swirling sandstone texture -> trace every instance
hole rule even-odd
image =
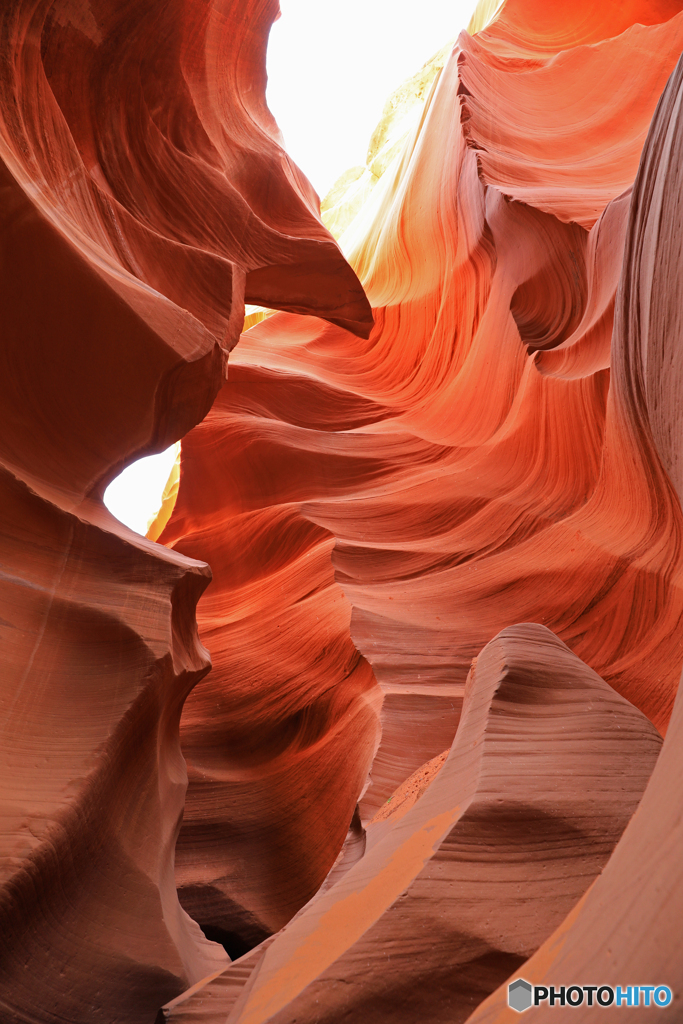
[[[315,193],[286,155],[265,102],[265,47],[277,0],[7,0],[0,12],[0,159],[3,340],[0,373],[0,623],[4,640],[0,908],[0,1024],[307,1024],[509,1020],[504,984],[511,974],[556,984],[670,984],[677,996],[661,1020],[678,1020],[681,996],[681,696],[661,753],[683,658],[683,547],[680,369],[683,148],[683,0],[486,1],[450,54],[439,53],[408,85],[375,133],[368,166],[326,204],[349,263],[321,222]],[[100,498],[121,467],[182,437],[182,454],[159,521],[144,540],[113,520]],[[242,335],[245,302],[281,310]]]
[[[186,0],[7,0],[0,11],[0,237],[2,325],[0,360],[0,627],[3,639],[0,841],[0,1018],[4,1024],[149,1024],[161,1004],[228,960],[179,907],[173,872],[174,850],[187,781],[177,728],[184,699],[210,665],[196,632],[195,603],[211,577],[207,565],[134,535],[109,515],[100,499],[106,484],[128,461],[164,448],[205,417],[223,380],[226,355],[239,336],[247,300],[318,315],[366,335],[373,321],[358,280],[318,218],[316,195],[284,153],[264,100],[266,40],[277,2]]]
[[[342,241],[374,307],[375,326],[367,340],[311,317],[278,313],[245,333],[231,357],[229,376],[207,418],[184,438],[180,488],[162,543],[213,566],[214,583],[197,608],[200,633],[213,658],[213,674],[188,697],[180,728],[191,780],[175,863],[182,904],[234,953],[280,927],[321,886],[349,829],[343,871],[363,852],[362,827],[411,776],[452,746],[471,660],[500,630],[523,620],[541,623],[663,732],[669,719],[683,658],[682,522],[679,502],[641,419],[610,374],[614,304],[638,163],[655,106],[683,46],[681,5],[555,5],[509,0],[492,25],[472,37],[464,32],[431,88],[418,123],[355,217],[335,206],[346,228]],[[381,740],[363,787],[375,743],[376,692],[367,662],[383,692]]]
[[[341,1022],[355,1020],[378,1022],[428,1020],[436,1024],[463,1021],[487,993],[521,965],[554,925],[562,920],[603,865],[637,805],[657,757],[662,739],[649,721],[566,648],[548,629],[536,623],[504,629],[480,654],[467,682],[459,730],[445,764],[422,798],[411,806],[399,806],[389,818],[368,827],[369,849],[338,883],[319,896],[265,948],[175,1001],[166,1011],[166,1019],[181,1024],[225,1021],[231,1007],[230,1024]]]
[[[683,835],[683,692],[680,687],[664,747],[637,813],[629,825],[603,874],[575,909],[524,968],[524,976],[535,985],[561,978],[567,985],[589,977],[614,986],[628,984],[627,977],[652,978],[654,983],[668,984],[675,992],[671,1005],[656,1012],[664,1022],[680,1021],[683,972],[680,954],[683,913],[683,869],[680,852]],[[644,446],[657,452],[681,500],[683,489],[680,389],[683,375],[681,292],[683,284],[683,211],[679,200],[683,183],[683,60],[679,63],[662,97],[651,127],[635,185],[616,312],[613,346],[614,386],[638,431]],[[506,991],[499,990],[471,1018],[472,1024],[510,1022],[515,1014],[507,1008]],[[601,1011],[600,1018],[610,1022],[620,1020],[620,1010],[614,1006]],[[528,1020],[546,1020],[542,1013],[532,1008]],[[569,1020],[569,1011],[563,1011],[558,1020]]]

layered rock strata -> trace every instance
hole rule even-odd
[[[683,656],[679,422],[681,66],[655,106],[683,46],[681,2],[565,3],[508,0],[490,24],[436,61],[421,116],[391,161],[391,131],[367,203],[343,213],[348,264],[319,219],[316,195],[285,154],[264,101],[265,48],[275,0],[9,0],[0,14],[0,158],[3,348],[0,354],[0,614],[4,643],[0,908],[0,1014],[3,1024],[151,1024],[152,1020],[261,1022],[509,1019],[500,984],[512,973],[555,984],[658,982],[676,991],[662,1021],[680,1016],[679,699],[661,757],[634,817],[669,721]],[[170,489],[156,545],[115,522],[101,503],[104,487],[126,463],[184,437],[175,508]],[[282,310],[242,336],[225,383],[225,364],[243,323],[245,301]]]
[[[3,640],[0,848],[0,1017],[4,1023],[148,1024],[164,1001],[228,960],[222,947],[208,941],[178,904],[173,870],[174,850],[187,782],[177,731],[183,701],[211,664],[196,632],[195,604],[211,575],[206,565],[143,539],[112,519],[100,500],[106,485],[124,465],[179,438],[206,415],[224,378],[225,359],[243,324],[244,298],[323,316],[366,335],[373,320],[360,284],[318,218],[315,193],[282,150],[264,100],[266,39],[278,4],[247,0],[231,3],[9,0],[0,11],[0,241],[3,342],[0,357],[0,624]]]
[[[642,801],[606,869],[581,902],[523,969],[524,976],[533,984],[591,984],[595,980],[608,985],[667,984],[675,993],[671,1005],[656,1010],[658,1019],[667,1022],[679,1021],[683,973],[680,955],[683,885],[680,855],[683,792],[681,782],[683,739],[683,692],[679,691],[664,747]],[[678,493],[683,500],[682,445],[679,392],[682,371],[680,294],[682,286],[681,241],[683,233],[680,193],[683,182],[683,62],[679,61],[655,114],[634,189],[617,310],[613,346],[615,383],[645,449],[655,449]],[[506,991],[500,989],[471,1018],[472,1024],[510,1021],[514,1014],[507,1008]],[[615,1005],[600,1011],[601,1020],[618,1021],[623,1010]],[[546,1020],[542,1009],[530,1009],[527,1020]],[[570,1020],[570,1009],[560,1010],[556,1018],[561,1022]]]
[[[231,357],[231,373],[207,419],[185,438],[178,500],[160,541],[214,567],[214,585],[198,608],[199,632],[214,655],[214,674],[189,698],[180,731],[191,767],[185,822],[178,847],[177,876],[186,904],[202,923],[242,935],[244,943],[283,924],[323,882],[349,825],[359,796],[361,821],[369,822],[401,783],[452,744],[470,661],[495,634],[515,621],[537,621],[552,629],[591,668],[665,731],[682,663],[681,513],[678,499],[621,390],[610,385],[610,341],[633,179],[655,105],[683,45],[683,15],[673,6],[552,7],[509,0],[491,25],[473,37],[463,33],[426,101],[422,118],[341,239],[374,307],[375,326],[366,340],[315,319],[278,313],[246,332]],[[383,692],[382,733],[367,790],[363,778],[373,748],[371,679],[356,650],[370,663]],[[344,730],[362,729],[357,758],[342,754]],[[314,770],[300,799],[291,785]]]
[[[468,679],[460,724],[451,751],[436,778],[414,806],[401,805],[381,823],[363,858],[330,890],[318,896],[274,940],[165,1008],[166,1021],[259,1024],[263,1022],[410,1021],[459,1022],[501,981],[518,968],[568,912],[604,864],[637,805],[660,750],[661,738],[649,721],[586,666],[542,625],[526,624],[505,629],[479,655]]]

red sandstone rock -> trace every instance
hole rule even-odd
[[[211,417],[184,439],[181,487],[173,516],[161,539],[188,552],[210,553],[215,580],[201,608],[201,628],[214,660],[212,674],[185,705],[182,744],[188,761],[191,790],[175,860],[182,905],[199,921],[250,944],[282,926],[317,891],[341,848],[378,741],[378,713],[382,698],[367,662],[359,655],[349,636],[350,609],[335,583],[330,557],[334,538],[302,516],[296,505],[297,490],[309,488],[317,452],[306,453],[304,440],[314,432],[305,424],[312,411],[320,409],[331,431],[365,422],[377,414],[377,406],[303,380],[278,390],[278,377],[236,369],[217,399]],[[295,432],[299,447],[285,436],[281,445],[253,437],[252,418],[258,423],[264,397],[282,396],[281,416],[299,420]],[[330,481],[355,470],[341,452],[330,471]],[[268,505],[278,495],[280,503],[262,509],[262,487],[268,488]],[[207,468],[214,483],[206,486]]]
[[[113,520],[100,501],[107,482],[132,459],[164,448],[205,416],[223,380],[224,363],[243,323],[244,297],[323,316],[365,334],[373,321],[362,288],[320,222],[312,189],[282,151],[263,97],[265,40],[278,5],[247,0],[231,3],[8,0],[0,13],[0,293],[3,339],[0,361],[0,612],[3,641],[0,848],[0,1017],[3,1023],[149,1024],[160,1004],[227,960],[222,947],[208,942],[178,904],[173,871],[174,848],[184,801],[186,772],[177,737],[183,700],[210,665],[196,632],[194,605],[211,576],[206,565],[146,541]]]
[[[656,1011],[659,1021],[679,1021],[683,968],[680,954],[683,911],[683,883],[680,854],[682,809],[681,770],[683,719],[683,694],[679,691],[664,748],[638,810],[602,875],[584,898],[521,972],[533,984],[613,984],[667,984],[675,994],[670,1006]],[[681,362],[681,280],[680,241],[683,228],[680,200],[683,171],[683,64],[680,60],[661,99],[649,134],[634,191],[626,238],[626,249],[618,299],[613,346],[614,381],[642,447],[657,452],[682,498],[680,398]],[[510,1021],[515,1014],[507,1008],[506,991],[499,990],[470,1018],[473,1024]],[[600,1010],[600,1020],[617,1021],[624,1009],[614,1006]],[[546,1020],[543,1009],[530,1009],[527,1020]],[[569,1009],[556,1013],[560,1023],[570,1019]]]
[[[231,357],[231,374],[211,415],[185,439],[178,504],[161,541],[213,566],[215,583],[197,610],[200,632],[215,661],[214,675],[191,696],[180,728],[190,765],[190,784],[176,862],[183,903],[203,922],[247,941],[276,927],[308,899],[334,862],[359,796],[362,820],[368,821],[404,780],[453,741],[470,660],[501,629],[516,621],[540,621],[663,730],[668,721],[683,656],[679,639],[683,609],[680,507],[653,451],[643,445],[619,394],[610,393],[608,348],[629,196],[648,122],[683,40],[683,15],[666,8],[628,28],[614,7],[618,36],[611,37],[602,15],[575,36],[572,9],[566,8],[562,54],[512,2],[475,41],[463,36],[427,105],[419,129],[346,235],[350,257],[374,305],[375,327],[368,341],[312,319],[278,313],[246,333]],[[384,694],[381,741],[364,795],[365,770],[376,739],[370,674],[354,664],[352,642],[371,665]],[[316,746],[304,755],[304,720],[316,720]],[[527,119],[512,136],[507,127],[515,103]],[[296,792],[296,765],[306,763],[306,791]]]
[[[461,1022],[488,991],[522,964],[596,876],[637,805],[659,752],[662,738],[644,716],[609,687],[543,626],[528,624],[503,630],[480,654],[468,680],[460,725],[446,764],[416,804],[402,803],[385,823],[390,827],[334,887],[319,896],[259,954],[255,952],[221,975],[174,1001],[166,1010],[167,1021],[189,1022],[251,1024],[266,1022],[400,1021]],[[238,977],[244,987],[235,999]]]
[[[0,14],[0,158],[3,345],[0,368],[1,614],[4,623],[2,875],[0,893],[0,1007],[3,1024],[150,1024],[164,1000],[167,1019],[235,1022],[354,1019],[459,1020],[542,943],[601,868],[637,803],[658,748],[653,723],[666,728],[681,665],[681,531],[678,417],[680,71],[665,94],[631,199],[629,191],[656,102],[683,44],[681,3],[554,4],[512,0],[475,40],[463,35],[429,99],[421,123],[346,234],[351,261],[374,305],[374,323],[360,285],[319,221],[314,193],[283,152],[263,98],[265,37],[277,6],[270,0],[10,1]],[[678,709],[646,797],[599,881],[525,970],[532,980],[601,970],[603,980],[625,983],[637,968],[679,988]],[[99,496],[121,466],[186,434],[178,502],[159,547],[130,533],[104,511]],[[175,865],[183,904],[237,953],[278,928],[233,967],[178,906],[172,860],[187,780],[177,729],[185,700],[181,730],[190,783]],[[224,356],[237,340],[245,298],[285,310],[243,336],[223,385]],[[199,604],[198,623],[216,669],[193,691],[209,664],[195,628],[194,606],[208,579],[207,558],[216,580]],[[624,239],[626,256],[611,352],[609,342]],[[479,658],[460,714],[470,659],[503,630]],[[495,994],[474,1020],[505,1015]],[[494,664],[501,651],[520,672]]]

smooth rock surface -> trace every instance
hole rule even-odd
[[[228,961],[223,947],[208,941],[178,903],[173,864],[187,780],[177,729],[184,699],[211,666],[196,630],[195,603],[211,577],[207,565],[141,538],[113,519],[100,501],[107,483],[130,461],[165,448],[205,417],[224,378],[225,361],[243,326],[245,298],[318,315],[367,335],[373,319],[361,286],[319,218],[315,193],[281,148],[279,134],[265,106],[265,45],[277,3],[89,0],[7,0],[0,12],[0,301],[2,315],[0,366],[0,628],[2,634],[0,861],[0,1018],[4,1024],[150,1024],[162,1003]]]
[[[165,1020],[260,1024],[264,1022],[410,1021],[463,1022],[473,1006],[520,965],[575,903],[601,869],[639,801],[661,747],[661,737],[645,717],[608,686],[542,625],[524,624],[506,629],[480,653],[468,679],[459,729],[443,768],[414,805],[402,803],[386,822],[392,827],[334,887],[315,898],[258,956],[255,951],[215,979],[182,996],[165,1009]],[[252,967],[236,1000],[234,982]]]
[[[682,521],[680,507],[653,449],[644,445],[622,393],[610,388],[610,341],[632,184],[650,119],[683,43],[683,16],[675,6],[591,9],[560,5],[544,21],[537,6],[509,0],[492,24],[474,37],[463,34],[426,99],[422,117],[344,234],[343,245],[372,302],[376,324],[368,340],[310,318],[277,313],[246,332],[232,354],[230,374],[210,415],[185,438],[178,500],[160,542],[213,566],[214,584],[198,608],[199,632],[214,658],[214,674],[190,696],[181,725],[191,780],[177,855],[177,879],[192,912],[251,943],[255,927],[272,932],[310,898],[335,861],[360,797],[360,817],[366,824],[404,781],[453,742],[471,659],[503,628],[521,620],[544,623],[596,672],[665,731],[683,660]],[[379,696],[366,662],[382,690],[381,737],[376,722]]]
[[[321,221],[316,194],[287,156],[265,101],[265,48],[277,0],[8,0],[0,12],[0,562],[0,624],[4,672],[0,686],[0,1021],[4,1024],[207,1024],[506,1021],[505,980],[671,985],[675,998],[661,1020],[681,1018],[681,699],[674,705],[683,656],[683,544],[680,368],[683,2],[486,0],[451,52],[441,52],[395,94],[397,116],[382,118],[367,167],[329,209],[348,260]],[[182,438],[182,458],[147,540],[114,521],[101,502],[105,487],[126,464]]]
[[[683,880],[680,854],[683,813],[682,765],[683,755],[683,696],[680,689],[663,749],[641,804],[606,868],[587,895],[523,969],[523,976],[533,984],[606,984],[626,986],[632,984],[669,985],[674,995],[669,1006],[648,1011],[667,1024],[682,1019],[683,971],[680,954],[683,911]],[[682,437],[680,420],[681,340],[680,297],[683,279],[679,248],[683,222],[680,203],[683,149],[683,61],[679,63],[662,97],[647,140],[635,186],[626,239],[626,252],[618,296],[613,349],[614,374],[625,405],[629,406],[643,446],[654,446],[679,494],[683,498],[683,479],[680,474]],[[509,1021],[517,1015],[507,1007],[506,989],[499,990],[470,1017],[472,1024]],[[618,1021],[624,1009],[612,1006],[600,1010],[600,1020]],[[571,1020],[571,1010],[558,1008],[552,1018],[562,1022]],[[545,1020],[545,1010],[532,1008],[525,1020]]]

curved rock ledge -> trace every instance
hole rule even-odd
[[[452,744],[471,660],[502,628],[519,621],[542,622],[663,732],[667,727],[682,663],[681,508],[621,379],[610,380],[613,309],[638,158],[657,99],[683,42],[683,15],[670,8],[633,9],[634,24],[613,8],[615,35],[602,15],[577,25],[570,7],[555,22],[564,50],[511,0],[489,27],[473,38],[463,34],[425,103],[420,122],[345,233],[343,243],[373,305],[375,325],[368,340],[313,319],[279,312],[246,331],[231,356],[230,375],[208,417],[185,438],[177,503],[160,541],[212,566],[215,583],[197,608],[200,634],[215,658],[214,674],[189,698],[181,728],[191,779],[177,856],[177,876],[187,905],[201,921],[252,942],[255,928],[272,932],[309,899],[334,862],[360,797],[360,819],[368,823],[402,782]],[[477,110],[500,142],[499,166],[511,177],[504,185],[483,164]],[[368,662],[382,691],[381,738],[365,789],[365,774],[378,738],[372,675]],[[526,169],[528,190],[516,198],[513,167]],[[601,166],[599,196],[579,171]],[[509,112],[514,103],[527,120],[508,133]],[[580,70],[588,56],[602,92]],[[542,141],[565,131],[558,149]],[[292,783],[306,763],[307,784]],[[545,144],[546,163],[530,160]]]
[[[680,756],[683,589],[680,428],[681,125],[683,2],[486,0],[449,55],[437,54],[404,93],[413,128],[382,122],[368,200],[336,210],[343,252],[321,222],[316,194],[287,156],[265,101],[265,47],[277,0],[8,0],[0,12],[0,303],[0,626],[3,642],[0,838],[0,1018],[3,1024],[262,1023],[507,1020],[503,985],[511,973],[556,983],[668,983],[676,994],[662,1021],[681,1016]],[[100,500],[107,483],[128,463],[183,438],[181,464],[152,542],[111,518]],[[281,310],[241,335],[245,302]]]
[[[265,1022],[410,1021],[459,1022],[501,981],[518,969],[574,904],[604,865],[640,799],[662,744],[658,733],[640,712],[618,695],[542,625],[527,624],[506,628],[479,655],[468,679],[460,724],[446,763],[419,801],[387,818],[389,828],[335,886],[315,898],[276,938],[165,1008],[164,1020],[175,1022],[261,1024]]]
[[[278,4],[253,0],[230,3],[9,0],[0,11],[0,298],[4,336],[0,356],[0,624],[3,646],[0,841],[0,1017],[4,1024],[113,1024],[149,1024],[162,1003],[228,960],[221,946],[208,941],[178,903],[172,865],[188,779],[177,732],[183,701],[211,665],[196,631],[195,603],[211,577],[206,565],[143,539],[112,519],[100,500],[107,484],[127,463],[176,441],[207,414],[223,381],[226,356],[242,330],[245,298],[324,317],[366,335],[373,321],[358,279],[320,221],[314,192],[283,151],[264,99],[266,39]]]

